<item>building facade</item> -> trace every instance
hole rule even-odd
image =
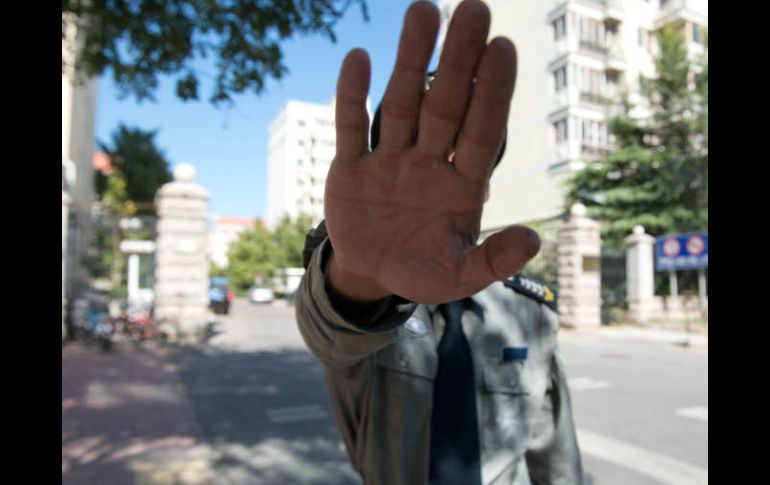
[[[571,174],[608,153],[612,142],[606,122],[621,95],[626,94],[634,109],[631,116],[642,118],[650,115],[639,92],[639,76],[651,77],[655,75],[654,57],[657,52],[653,31],[671,22],[681,27],[688,42],[688,51],[694,56],[703,52],[703,33],[708,24],[707,0],[487,0],[491,13],[491,37],[502,35],[514,40],[518,56],[518,75],[509,117],[506,154],[490,183],[490,198],[486,205],[482,221],[482,232],[492,232],[512,224],[556,219],[564,213],[565,182]],[[442,23],[440,35],[442,40],[458,0],[438,0]]]
[[[209,235],[209,241],[210,261],[220,268],[227,268],[229,263],[228,258],[228,252],[230,244],[238,239],[241,233],[254,227],[256,221],[253,219],[222,216],[214,216]]]
[[[335,153],[334,100],[329,104],[317,104],[291,100],[270,124],[268,145],[266,223],[269,228],[273,229],[284,215],[295,218],[301,214],[310,214],[316,224],[323,218],[323,201],[326,176]]]
[[[95,77],[78,81],[75,70],[76,54],[83,41],[82,31],[79,31],[76,17],[63,14],[62,23],[62,225],[62,294],[63,334],[65,308],[69,301],[81,294],[87,288],[89,276],[83,262],[89,244],[91,211],[93,199],[93,179],[92,156],[94,149],[94,131],[97,83]]]

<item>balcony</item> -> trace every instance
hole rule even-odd
[[[620,0],[606,0],[603,2],[605,6],[605,19],[612,22],[619,23],[622,21],[623,15],[623,11],[622,4]]]
[[[610,46],[608,50],[606,62],[606,70],[616,73],[619,73],[625,70],[626,64],[625,54],[623,50],[618,43]]]
[[[601,56],[605,56],[609,53],[609,49],[605,46],[595,42],[582,39],[579,42],[579,49],[586,51],[593,54],[597,54]]]
[[[606,146],[598,146],[585,143],[581,143],[581,156],[588,159],[600,159],[605,157],[612,152],[611,148]]]
[[[580,101],[585,103],[602,105],[603,106],[607,106],[613,104],[614,100],[613,98],[601,93],[599,93],[588,91],[580,91]]]
[[[708,25],[708,0],[661,0],[660,5],[660,11],[654,22],[656,29],[667,23],[682,19],[687,19],[703,25]]]

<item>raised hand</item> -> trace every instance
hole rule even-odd
[[[406,14],[395,67],[382,102],[380,140],[374,152],[368,149],[369,120],[365,105],[371,79],[367,52],[356,48],[345,57],[338,81],[336,103],[337,152],[326,181],[325,217],[333,252],[327,266],[328,279],[337,292],[351,300],[371,301],[395,294],[419,303],[443,303],[474,294],[494,282],[515,274],[539,251],[539,239],[535,232],[519,225],[506,228],[477,245],[481,216],[490,172],[503,140],[516,76],[516,51],[510,40],[500,37],[486,43],[491,15],[481,0],[467,0],[459,5],[451,21],[437,71],[429,91],[424,91],[426,70],[434,47],[439,21],[438,9],[429,2],[415,2]]]

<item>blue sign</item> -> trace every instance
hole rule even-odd
[[[708,233],[699,233],[679,234],[660,237],[656,238],[656,248],[655,252],[656,270],[661,271],[689,270],[702,269],[708,268]]]

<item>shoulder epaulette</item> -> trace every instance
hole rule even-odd
[[[540,303],[544,304],[555,311],[557,302],[556,295],[554,291],[546,285],[530,277],[519,274],[514,276],[504,280],[504,284],[515,291],[531,298]]]

